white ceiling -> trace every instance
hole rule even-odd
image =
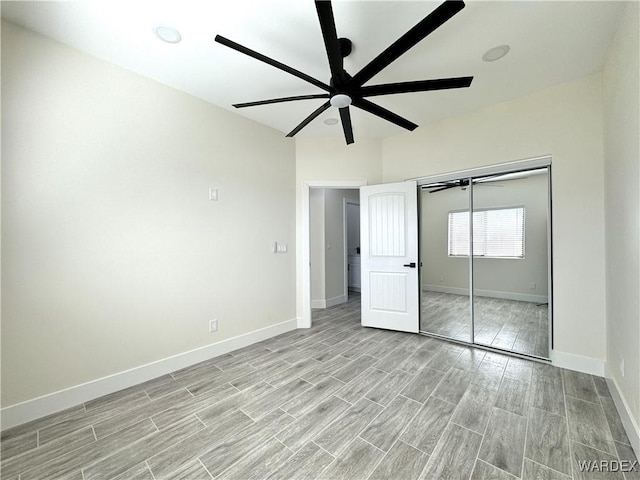
[[[328,83],[329,69],[315,8],[311,0],[235,0],[215,1],[173,0],[112,0],[104,1],[1,2],[3,18],[98,57],[287,133],[325,101],[307,100],[234,110],[232,103],[323,92],[312,85],[212,41],[217,33]],[[471,88],[375,97],[370,100],[420,125],[517,97],[553,85],[584,77],[600,70],[621,14],[621,3],[608,1],[500,1],[468,1],[466,8],[367,83],[370,84],[474,75]],[[354,49],[345,62],[345,69],[353,75],[442,2],[424,1],[333,1],[333,8],[338,35],[352,39]],[[359,137],[384,137],[405,131],[398,126],[351,107],[356,142]],[[339,115],[332,107],[300,132],[300,136],[343,136],[340,124],[328,127],[322,120]],[[181,33],[183,41],[174,45],[160,42],[151,31],[158,24],[174,26]],[[503,43],[511,46],[510,54],[498,62],[486,63],[480,59],[485,51]]]

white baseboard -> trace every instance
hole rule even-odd
[[[552,364],[558,367],[598,376],[603,377],[605,373],[605,362],[599,359],[572,354],[555,350],[551,353]]]
[[[327,308],[326,300],[311,300],[311,308],[314,309],[322,309]]]
[[[522,301],[541,304],[548,303],[548,296],[542,295],[537,295],[513,292],[496,291],[479,289],[474,289],[474,294],[477,296]],[[423,284],[423,291],[431,291],[441,293],[446,293],[460,295],[469,295],[469,290],[461,288],[441,285]]]
[[[135,385],[238,349],[273,337],[297,328],[297,319],[292,319],[254,331],[231,338],[134,368],[30,400],[0,409],[0,428],[4,430],[66,409],[94,399]]]
[[[637,458],[640,458],[640,427],[631,414],[629,406],[626,400],[622,394],[616,381],[607,365],[605,365],[605,376],[608,386],[626,432]]]
[[[327,308],[344,303],[348,301],[346,295],[342,295],[328,299],[316,300],[311,300],[311,308],[322,309]]]

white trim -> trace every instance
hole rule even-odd
[[[630,441],[634,451],[637,457],[640,458],[640,427],[633,417],[628,404],[621,392],[616,380],[611,373],[607,365],[605,365],[605,377],[615,405],[618,412],[626,433]]]
[[[300,249],[300,277],[296,283],[302,290],[301,295],[298,295],[302,302],[302,317],[297,319],[297,324],[298,328],[311,328],[311,302],[310,269],[310,233],[309,198],[310,188],[358,188],[367,184],[365,180],[353,181],[327,181],[303,181],[302,188],[302,235]]]
[[[545,155],[543,156],[487,166],[468,169],[423,177],[417,177],[409,180],[416,180],[419,186],[431,183],[455,180],[462,178],[474,177],[505,173],[515,172],[525,170],[547,167],[551,165],[551,155]]]
[[[605,363],[603,360],[590,357],[587,357],[554,350],[551,354],[552,364],[557,367],[564,368],[571,370],[603,377],[605,372]]]
[[[46,416],[103,396],[147,381],[169,373],[253,344],[296,329],[296,319],[292,319],[202,347],[127,370],[10,406],[1,409],[1,429],[7,429]]]
[[[477,289],[474,290],[474,295],[480,297],[487,297],[536,303],[548,303],[548,296],[542,295],[536,295],[513,292],[496,291]],[[469,289],[439,285],[423,284],[423,291],[430,291],[442,293],[446,293],[460,295],[469,295]]]
[[[323,300],[311,300],[311,308],[314,309],[323,309],[327,308],[327,305],[326,300],[322,299]]]

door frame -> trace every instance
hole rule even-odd
[[[349,272],[348,265],[348,237],[347,233],[348,221],[348,215],[347,213],[348,205],[355,205],[359,207],[361,203],[343,198],[343,223],[344,245],[344,294],[348,301],[349,284],[348,273]]]
[[[297,320],[297,328],[308,328],[312,327],[311,310],[310,245],[310,216],[309,197],[311,188],[340,189],[357,189],[368,184],[366,180],[346,180],[342,181],[320,180],[303,181],[302,188],[302,229],[301,234],[300,257],[298,264],[298,270],[300,277],[298,284],[302,294],[297,297],[300,304],[299,310],[301,315]]]

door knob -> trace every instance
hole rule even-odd
[[[412,268],[416,268],[416,263],[414,262],[412,262],[408,264],[405,264],[402,266]]]

